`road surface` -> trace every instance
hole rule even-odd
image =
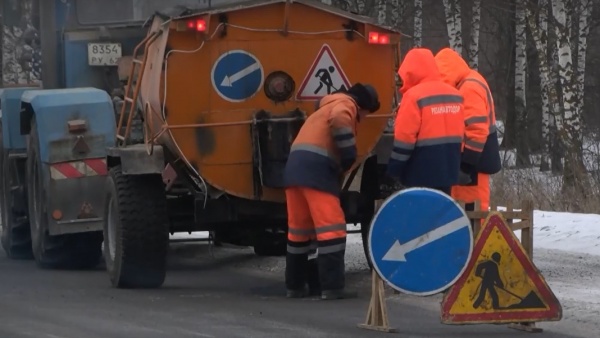
[[[355,324],[364,321],[369,299],[369,273],[363,270],[349,273],[348,284],[361,292],[358,299],[326,302],[315,300],[289,300],[284,298],[283,278],[280,269],[274,269],[269,259],[261,260],[246,249],[215,248],[215,257],[210,256],[207,245],[191,244],[172,244],[168,276],[163,288],[151,290],[118,290],[110,287],[107,275],[101,266],[93,271],[51,271],[38,269],[33,261],[11,261],[1,251],[0,256],[0,338],[102,338],[205,337],[245,338],[258,337],[329,337],[377,337],[390,336],[413,337],[487,337],[525,337],[531,335],[509,329],[502,325],[446,326],[439,323],[439,297],[419,298],[390,294],[388,305],[392,325],[399,329],[400,334],[392,335],[358,329]],[[577,322],[561,323],[540,323],[546,330],[540,337],[585,337],[570,332],[576,332]]]

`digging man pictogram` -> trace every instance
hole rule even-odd
[[[524,298],[506,289],[500,275],[500,269],[501,256],[498,252],[494,252],[491,256],[491,259],[483,261],[477,265],[475,273],[476,276],[482,279],[479,289],[479,293],[477,298],[473,304],[473,308],[477,309],[482,303],[485,298],[486,293],[489,293],[490,297],[492,300],[492,308],[496,310],[509,309],[521,309],[542,308],[546,307],[541,299],[534,291],[530,291]],[[506,307],[502,307],[500,306],[498,294],[495,288],[497,288],[507,293],[520,300],[521,301]]]
[[[478,265],[474,274],[482,279],[479,295],[473,305],[474,308],[478,308],[485,298],[485,294],[489,293],[492,300],[492,309],[500,309],[498,295],[495,286],[497,286],[502,289],[505,287],[500,277],[499,266],[501,260],[501,256],[498,252],[494,252],[491,257],[491,259],[478,264]]]

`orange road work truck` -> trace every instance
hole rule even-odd
[[[187,9],[156,14],[149,24],[148,33],[127,62],[121,62],[121,72],[129,74],[121,111],[116,113],[116,144],[107,151],[108,176],[105,197],[104,228],[105,257],[112,284],[116,287],[160,287],[165,279],[169,232],[210,231],[216,242],[252,246],[258,255],[285,255],[287,220],[282,175],[291,144],[304,121],[315,110],[315,102],[325,95],[358,82],[373,84],[379,92],[381,108],[360,124],[357,141],[359,160],[347,178],[342,199],[348,223],[368,225],[373,215],[374,200],[378,198],[378,160],[374,150],[380,141],[397,104],[396,72],[399,60],[399,32],[376,24],[369,19],[312,1],[256,0],[207,9]],[[362,168],[362,183],[357,191],[348,190],[357,173]],[[142,138],[131,138],[135,128],[141,128]]]

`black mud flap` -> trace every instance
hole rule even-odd
[[[251,130],[253,150],[253,164],[254,194],[257,199],[261,197],[263,187],[279,189],[284,187],[283,175],[286,162],[293,142],[304,122],[307,114],[297,109],[286,114],[274,116],[270,113],[262,110],[255,114],[254,118],[254,122],[251,126]]]

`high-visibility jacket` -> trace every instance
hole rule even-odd
[[[450,48],[444,48],[434,57],[445,82],[458,88],[464,98],[465,120],[465,136],[462,162],[469,164],[475,168],[478,173],[495,174],[501,170],[501,160],[499,152],[499,145],[496,128],[496,121],[493,97],[486,81],[477,71],[471,69],[462,57]]]
[[[340,176],[354,164],[357,156],[356,137],[358,107],[353,98],[343,93],[337,93],[323,97],[320,103],[320,108],[308,117],[300,130],[291,147],[284,173],[285,187],[293,186],[306,187],[339,195],[340,191]]]
[[[388,176],[397,177],[406,187],[417,186],[436,188],[447,187],[457,184],[460,165],[461,148],[464,132],[463,99],[457,89],[443,82],[431,51],[423,48],[417,48],[409,51],[397,72],[404,83],[400,90],[403,95],[398,110],[395,122],[394,145],[388,164]]]

